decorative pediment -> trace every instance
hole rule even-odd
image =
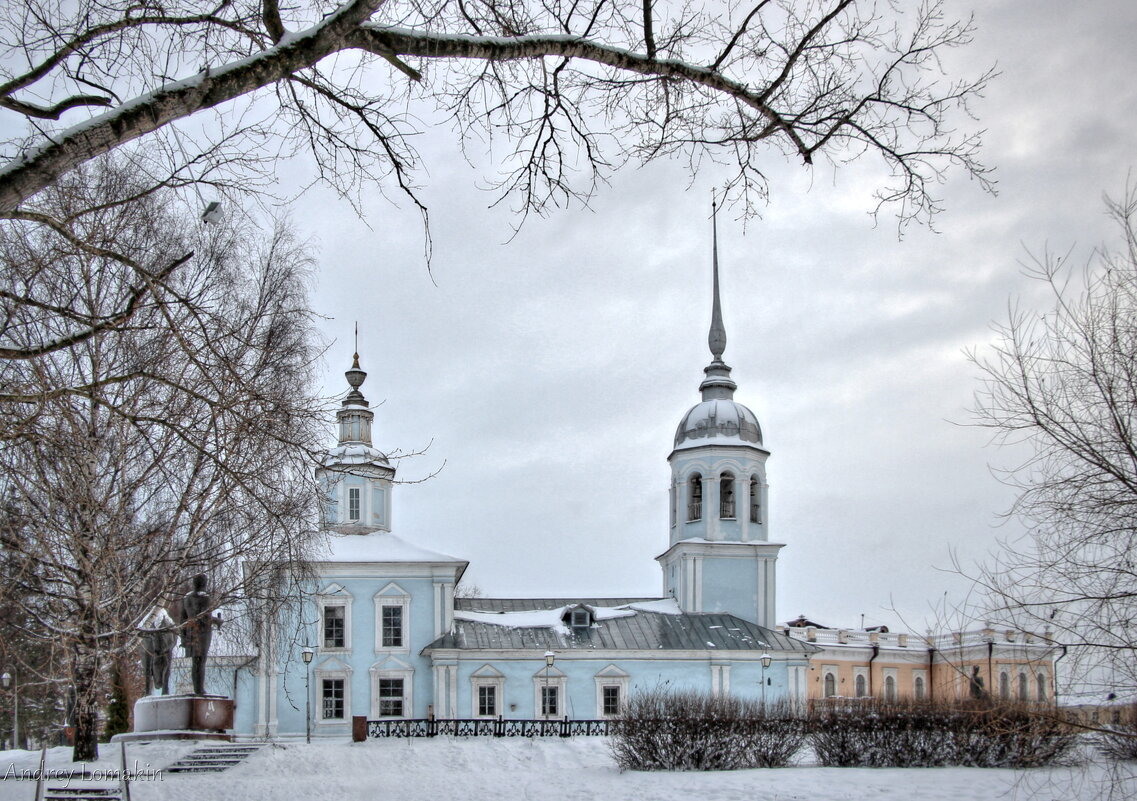
[[[369,672],[374,673],[382,671],[391,671],[414,670],[413,666],[395,656],[387,656],[387,657],[375,663],[369,668]]]
[[[340,584],[333,582],[318,593],[321,596],[332,596],[351,597],[351,594]]]
[[[610,678],[614,679],[621,678],[630,678],[629,674],[613,664],[608,665],[596,674],[596,678]]]
[[[474,678],[491,679],[500,678],[504,678],[504,674],[489,664],[485,664],[470,675]]]
[[[555,667],[547,668],[543,667],[532,675],[534,679],[544,679],[547,675],[550,680],[553,679],[565,678],[567,676],[560,669],[554,666]]]
[[[394,582],[391,582],[378,591],[373,597],[378,600],[401,600],[409,598],[409,593]]]
[[[316,670],[323,672],[342,672],[351,673],[352,669],[350,665],[335,656],[329,656],[316,664]]]

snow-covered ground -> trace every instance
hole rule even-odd
[[[189,798],[216,801],[276,801],[298,799],[325,801],[421,801],[438,799],[532,801],[570,801],[576,799],[671,801],[694,799],[762,801],[908,801],[1085,800],[1108,797],[1106,791],[1113,783],[1116,798],[1132,798],[1135,767],[1124,766],[1125,789],[1101,765],[1024,771],[957,768],[927,769],[846,769],[803,766],[782,769],[708,773],[621,773],[616,769],[603,738],[519,740],[437,738],[428,740],[272,744],[224,774],[157,774],[132,783],[133,801],[184,801]],[[128,745],[128,761],[132,770],[157,772],[194,747],[186,743]],[[0,751],[0,776],[37,768],[38,752]],[[0,801],[30,801],[34,795],[34,781],[0,780]],[[48,751],[47,770],[74,770],[69,749],[59,748]],[[103,770],[118,768],[118,747],[102,746],[102,760],[88,769]]]

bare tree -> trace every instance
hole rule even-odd
[[[1106,201],[1120,234],[1115,249],[1098,249],[1081,272],[1071,266],[1071,258],[1047,254],[1034,261],[1030,274],[1047,288],[1053,306],[1040,313],[1014,305],[998,330],[1001,340],[990,355],[972,357],[984,375],[984,389],[976,396],[980,424],[991,428],[999,441],[1017,446],[1011,452],[1022,457],[1002,474],[1019,493],[1012,511],[1028,525],[1025,537],[1004,543],[996,559],[983,569],[980,579],[996,609],[1026,629],[1050,628],[1058,640],[1071,646],[1066,670],[1081,691],[1135,693],[1137,687],[1137,226],[1137,192],[1128,188],[1123,202]]]
[[[155,604],[168,603],[185,591],[185,580],[199,572],[209,575],[216,603],[261,609],[288,601],[279,594],[281,566],[302,561],[310,538],[316,489],[311,468],[322,430],[319,404],[311,397],[312,333],[304,286],[310,258],[283,224],[266,237],[240,224],[206,227],[171,193],[154,187],[105,157],[68,175],[37,196],[32,206],[0,225],[0,267],[22,301],[10,304],[3,341],[22,356],[0,361],[5,407],[21,426],[0,451],[0,480],[16,522],[0,531],[6,581],[0,592],[23,636],[51,640],[62,652],[75,696],[76,760],[95,759],[98,714],[110,659],[134,645],[133,630]],[[94,334],[70,337],[74,326]],[[122,316],[124,297],[135,306]]]
[[[890,178],[881,179],[878,200],[895,205],[900,220],[927,219],[937,210],[936,186],[950,168],[960,168],[987,185],[986,170],[976,159],[980,133],[968,128],[967,105],[993,73],[955,80],[945,75],[939,58],[971,40],[971,21],[947,18],[940,2],[882,4],[873,0],[728,0],[708,6],[635,0],[520,2],[493,0],[315,0],[284,6],[276,0],[141,0],[27,0],[7,5],[0,26],[0,114],[28,121],[28,135],[8,141],[0,176],[0,211],[10,211],[86,160],[142,138],[153,153],[166,153],[195,177],[225,163],[228,177],[248,184],[267,177],[278,156],[307,150],[324,180],[347,194],[371,180],[414,196],[417,155],[412,143],[426,120],[449,119],[468,152],[489,150],[499,168],[491,183],[522,211],[537,211],[590,195],[606,174],[625,163],[679,156],[694,170],[711,160],[733,166],[732,196],[749,210],[767,191],[762,159],[766,146],[803,164],[846,162],[866,154],[881,160]]]

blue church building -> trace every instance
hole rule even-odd
[[[631,692],[663,686],[768,700],[805,699],[809,656],[817,647],[774,631],[777,556],[782,545],[770,540],[766,462],[769,457],[755,413],[734,399],[736,385],[723,358],[727,340],[720,307],[716,242],[713,257],[713,308],[709,339],[711,358],[699,387],[701,398],[680,420],[670,455],[670,529],[665,551],[656,557],[662,571],[660,596],[599,598],[467,598],[457,591],[468,562],[401,538],[392,522],[395,467],[372,442],[373,413],[361,390],[366,378],[357,355],[346,376],[350,388],[338,412],[338,441],[316,473],[326,496],[322,514],[328,542],[309,567],[310,595],[292,638],[267,628],[255,653],[218,658],[212,679],[226,684],[236,700],[236,737],[303,737],[310,703],[312,736],[348,737],[352,719],[451,718],[599,719],[615,716]],[[305,663],[298,642],[309,644],[310,663]]]

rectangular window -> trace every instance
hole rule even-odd
[[[404,680],[400,678],[380,678],[378,682],[379,714],[383,717],[402,717],[404,713]]]
[[[344,704],[345,692],[345,679],[324,679],[322,685],[323,719],[343,720],[345,716]]]
[[[349,520],[354,521],[360,520],[360,488],[349,488],[348,493]]]
[[[547,717],[554,717],[558,716],[558,686],[541,686],[541,715]]]
[[[620,714],[620,690],[619,686],[610,686],[602,686],[602,707],[604,716],[614,716]]]
[[[403,646],[403,606],[383,606],[381,610],[382,620],[381,645],[386,648],[397,648]]]
[[[478,687],[478,715],[490,717],[497,715],[496,696],[496,687],[492,685],[482,685]]]
[[[323,648],[346,648],[345,606],[324,606],[323,633]]]

